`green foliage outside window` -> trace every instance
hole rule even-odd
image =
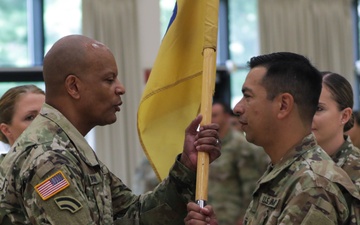
[[[27,12],[26,7],[27,1],[23,0],[1,0],[0,3],[0,61],[0,67],[8,67],[17,65],[22,66],[28,66],[29,62],[28,58],[27,39]]]

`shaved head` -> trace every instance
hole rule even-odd
[[[43,66],[43,73],[46,89],[46,96],[49,97],[62,93],[63,86],[62,85],[68,75],[75,75],[79,77],[91,68],[93,60],[96,60],[97,53],[104,51],[109,51],[109,49],[103,44],[97,41],[82,35],[70,35],[62,38],[55,43],[45,56]]]
[[[62,38],[55,43],[45,56],[43,67],[43,75],[45,83],[45,102],[59,111],[84,135],[95,126],[100,125],[110,124],[116,121],[116,113],[120,110],[118,106],[122,104],[120,96],[125,93],[125,89],[118,79],[118,71],[116,61],[113,55],[107,46],[97,41],[82,35],[70,35]]]

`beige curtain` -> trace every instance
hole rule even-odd
[[[140,69],[138,65],[139,60],[136,12],[135,0],[83,0],[83,34],[104,43],[110,48],[114,55],[118,65],[119,79],[124,85],[127,93],[122,97],[123,103],[120,113],[117,114],[118,119],[116,123],[107,126],[94,128],[94,147],[96,152],[99,157],[109,168],[114,173],[119,177],[130,187],[132,186],[132,174],[135,169],[137,162],[138,155],[143,154],[141,148],[138,138],[136,126],[136,114],[141,95],[141,86],[143,82]]]
[[[268,53],[278,51],[289,51],[299,53],[306,56],[321,70],[327,70],[339,73],[344,76],[354,85],[354,52],[351,8],[352,0],[258,0],[260,39],[261,53]]]

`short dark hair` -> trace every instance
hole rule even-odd
[[[272,100],[278,95],[282,93],[288,93],[292,95],[296,104],[298,105],[300,116],[304,122],[311,123],[317,108],[322,86],[322,78],[320,73],[311,63],[306,57],[295,53],[287,52],[277,52],[251,58],[248,64],[251,69],[255,67],[262,66],[268,70],[262,80],[262,84],[267,92],[267,99]]]
[[[212,104],[213,105],[218,104],[222,106],[224,112],[227,114],[233,115],[233,112],[230,106],[228,106],[230,105],[224,102],[225,101],[214,100]]]
[[[360,125],[360,111],[353,111],[354,120],[356,124]]]
[[[346,108],[353,108],[354,101],[353,100],[353,93],[351,84],[349,83],[347,79],[340,75],[339,74],[327,71],[325,71],[321,72],[321,73],[323,77],[323,83],[329,90],[333,99],[337,104],[337,106],[340,112]],[[352,114],[349,120],[344,126],[344,132],[346,132],[352,128],[354,124],[354,117]]]

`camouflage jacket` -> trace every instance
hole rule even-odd
[[[252,193],[256,186],[259,179],[266,169],[269,162],[269,158],[262,148],[254,145],[248,142],[243,134],[232,129],[221,141],[222,146],[221,153],[221,157],[210,164],[208,196],[208,201],[213,207],[216,213],[219,224],[224,225],[232,225],[236,224],[238,220],[243,218],[246,210],[251,201]]]
[[[136,224],[183,224],[183,219],[186,214],[186,205],[189,200],[194,199],[195,181],[195,174],[187,169],[177,160],[170,172],[169,177],[164,180],[154,192],[138,196],[133,194],[130,189],[106,167],[97,157],[82,135],[74,127],[60,112],[45,104],[39,115],[23,133],[12,147],[0,166],[0,224],[54,224],[59,225],[82,224],[86,225],[95,224],[99,225],[118,224],[125,224],[129,225]]]
[[[345,141],[341,147],[339,149],[332,157],[336,164],[342,168],[349,176],[355,185],[357,186],[358,190],[360,190],[360,150],[352,144],[351,140],[350,140],[349,136],[345,136]]]
[[[358,202],[359,194],[355,186],[345,172],[333,162],[329,156],[317,144],[312,133],[297,146],[286,154],[279,163],[268,169],[260,180],[258,185],[253,194],[253,199],[246,213],[244,221],[244,225],[261,225],[265,224],[269,225],[280,224],[322,224],[326,225],[337,224],[356,224],[359,213],[359,208],[354,209],[353,202]]]

